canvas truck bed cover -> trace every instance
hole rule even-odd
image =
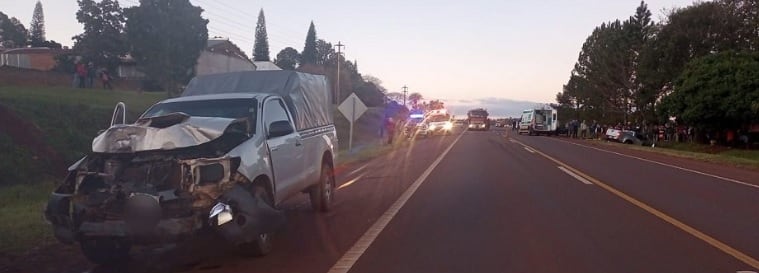
[[[276,94],[284,98],[287,105],[294,116],[296,129],[300,131],[333,124],[330,89],[325,76],[292,71],[243,71],[235,72],[197,76],[190,81],[181,96],[186,96],[227,93],[261,93]]]

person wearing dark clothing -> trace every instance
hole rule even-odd
[[[84,63],[78,63],[76,66],[76,71],[78,78],[79,88],[84,88],[86,87],[87,69]]]
[[[104,89],[107,89],[112,90],[113,88],[111,84],[111,78],[107,70],[105,70],[105,69],[101,71],[101,75],[100,76],[102,83]]]
[[[94,87],[94,80],[96,76],[96,70],[94,65],[91,61],[88,65],[87,70],[87,87],[90,88]]]
[[[385,122],[385,129],[387,133],[388,137],[388,144],[392,144],[395,133],[396,125],[392,117],[388,117]]]

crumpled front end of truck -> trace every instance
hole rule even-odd
[[[255,194],[254,189],[260,186],[239,173],[240,158],[227,155],[229,151],[250,139],[245,130],[246,120],[217,119],[196,119],[189,123],[189,118],[174,117],[175,121],[142,124],[112,127],[93,141],[93,152],[70,167],[68,175],[52,194],[45,212],[45,217],[53,226],[55,236],[64,243],[79,242],[86,256],[96,263],[112,262],[116,258],[123,258],[131,244],[157,244],[177,241],[191,236],[204,229],[210,229],[220,233],[231,242],[240,243],[255,241],[259,235],[274,231],[285,221],[282,213],[274,208],[270,196]],[[155,147],[170,147],[165,149],[155,149]]]

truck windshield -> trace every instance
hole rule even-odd
[[[250,118],[250,122],[255,122],[257,103],[256,99],[217,99],[215,100],[191,101],[186,101],[163,103],[156,104],[143,114],[141,118],[147,118],[166,115],[173,113],[181,112],[191,116],[201,117],[238,118]]]
[[[469,117],[484,117],[488,116],[488,113],[484,111],[472,111],[468,113]]]

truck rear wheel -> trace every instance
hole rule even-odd
[[[127,261],[129,257],[129,253],[131,246],[126,240],[121,238],[101,237],[85,237],[80,242],[80,248],[87,259],[96,264],[102,265],[122,263]]]
[[[312,207],[315,211],[326,212],[330,210],[334,202],[334,198],[336,187],[332,166],[325,162],[322,166],[321,176],[318,184],[313,187],[310,192],[310,198]]]

